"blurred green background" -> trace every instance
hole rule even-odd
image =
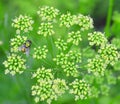
[[[34,104],[33,97],[31,96],[31,92],[30,90],[32,82],[30,77],[30,73],[29,72],[25,72],[24,74],[13,77],[10,75],[5,75],[4,72],[4,67],[1,63],[5,60],[6,56],[9,52],[10,47],[9,46],[9,40],[15,35],[15,31],[11,26],[12,19],[20,14],[26,14],[32,16],[35,20],[38,19],[36,12],[37,11],[39,6],[41,6],[46,5],[55,7],[59,9],[62,13],[66,13],[66,11],[70,11],[72,14],[76,14],[81,13],[85,15],[89,15],[93,18],[94,22],[95,30],[98,30],[104,32],[104,30],[108,32],[110,34],[108,38],[111,39],[120,39],[120,0],[0,0],[0,104]],[[63,96],[56,102],[52,102],[55,104],[120,104],[120,81],[117,81],[117,85],[111,86],[111,90],[110,91],[109,96],[102,96],[98,98],[94,99],[90,99],[81,101],[74,102],[74,98],[73,100],[70,96]],[[112,9],[112,14],[110,15],[110,19],[107,27],[106,24],[108,12],[111,7]],[[110,5],[109,1],[113,2],[113,6]],[[37,24],[36,22],[35,26],[39,25],[39,23]],[[120,48],[120,45],[118,45],[118,48]],[[108,28],[106,30],[105,26],[106,27]],[[120,44],[120,41],[117,43]]]

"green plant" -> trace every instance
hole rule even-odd
[[[34,24],[38,21],[33,21],[31,17],[21,15],[13,20],[12,26],[16,28],[16,35],[10,42],[11,50],[10,54],[7,59],[3,63],[6,69],[5,74],[9,73],[13,75],[21,73],[28,70],[32,72],[31,78],[35,81],[31,88],[32,94],[36,103],[40,101],[45,101],[49,104],[54,100],[56,100],[65,93],[74,95],[75,100],[80,100],[94,97],[98,97],[100,94],[107,95],[109,91],[111,84],[115,84],[116,78],[114,74],[114,63],[115,65],[119,58],[119,53],[116,47],[109,43],[109,42],[105,36],[105,34],[98,31],[90,32],[93,28],[93,20],[89,16],[85,16],[81,14],[73,15],[69,12],[63,14],[58,10],[52,7],[46,6],[40,8],[38,12],[37,12],[40,18],[41,22],[39,27],[35,34],[38,34],[37,38],[41,38],[45,42],[33,40],[32,35],[30,31],[34,30],[33,22]],[[54,30],[55,25],[60,29],[64,28],[65,35],[60,34],[58,37],[58,32]],[[28,46],[30,45],[26,43],[27,39],[32,41],[32,47]],[[30,56],[34,62],[32,63],[26,64]],[[87,35],[87,40],[83,39],[83,35]],[[86,44],[82,44],[85,40]],[[23,54],[27,52],[27,56]]]

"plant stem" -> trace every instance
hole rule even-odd
[[[109,0],[109,6],[108,10],[107,19],[106,25],[104,30],[107,37],[110,37],[111,36],[110,31],[110,27],[112,15],[113,8],[114,0]]]

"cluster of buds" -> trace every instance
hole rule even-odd
[[[32,28],[33,30],[32,25],[34,22],[31,17],[30,17],[26,15],[25,16],[21,15],[20,16],[15,18],[13,21],[12,25],[16,30],[16,34],[21,34],[21,32],[25,32],[26,33],[32,30]]]
[[[10,54],[12,55],[8,56],[7,60],[3,62],[3,63],[6,69],[5,72],[5,74],[11,73],[9,74],[14,75],[17,73],[22,74],[20,73],[24,73],[23,72],[26,68],[25,61],[26,63],[26,60],[22,58],[20,58],[22,57],[15,54]]]

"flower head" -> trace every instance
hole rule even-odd
[[[43,19],[41,20],[53,21],[57,16],[58,14],[59,16],[59,10],[53,7],[45,6],[41,8],[40,8],[38,12],[37,10],[37,14]]]
[[[68,34],[68,38],[67,42],[71,42],[75,45],[79,45],[79,43],[82,39],[81,36],[80,31],[75,32],[73,31]]]
[[[54,33],[53,29],[53,25],[52,24],[48,22],[49,23],[41,23],[40,25],[37,33],[40,35],[44,36],[44,37],[53,35]]]
[[[104,34],[100,32],[96,32],[96,31],[92,33],[89,33],[88,36],[89,43],[92,47],[93,45],[100,46],[107,43],[107,40]]]
[[[63,71],[65,72],[66,76],[70,76],[77,77],[78,76],[78,72],[77,68],[78,70],[78,65],[77,65],[73,62],[67,62],[66,64],[62,65]]]
[[[24,73],[23,72],[26,68],[25,61],[26,63],[26,60],[22,58],[20,58],[22,57],[15,54],[11,54],[13,55],[8,56],[7,60],[3,62],[3,63],[6,69],[5,72],[5,74],[11,73],[9,74],[14,75],[17,73],[22,74],[20,73]]]
[[[68,52],[68,56],[69,56],[68,60],[75,63],[80,63],[81,61],[81,55],[80,51],[75,51],[77,50],[72,51],[72,50]]]
[[[56,58],[53,59],[53,61],[55,61],[57,65],[60,65],[61,66],[67,63],[68,59],[68,54],[61,53],[57,55]]]
[[[52,73],[51,69],[47,69],[44,67],[40,68],[38,68],[36,72],[33,73],[32,78],[36,78],[38,82],[41,80],[47,80],[45,81],[50,80],[51,80],[55,77],[52,75]]]
[[[34,99],[37,104],[39,101],[45,101],[45,99],[47,103],[50,104],[51,104],[52,100],[56,100],[57,98],[57,96],[52,88],[52,81],[51,80],[45,81],[47,80],[40,80],[37,84],[32,86],[31,91],[32,89],[32,96],[36,97]]]
[[[106,67],[107,66],[102,59],[98,56],[94,57],[96,58],[90,59],[88,61],[88,66],[87,64],[88,72],[91,73],[91,72],[96,76],[100,75],[103,76],[104,75]]]
[[[117,60],[118,62],[119,54],[116,47],[111,44],[107,44],[103,46],[102,45],[98,52],[100,54],[101,58],[105,60],[107,64],[109,64],[114,65]]]
[[[79,25],[80,26],[80,30],[85,31],[83,30],[87,30],[93,28],[93,22],[92,18],[88,17],[90,16],[85,16],[81,14],[77,15],[74,15],[73,20],[74,24]]]
[[[32,30],[32,28],[33,30],[32,25],[34,22],[31,17],[30,17],[26,15],[25,16],[21,15],[18,17],[16,17],[13,21],[12,25],[16,30],[16,34],[20,34],[21,32],[25,32],[25,33]]]
[[[73,25],[73,20],[72,22],[73,18],[74,17],[70,14],[72,13],[67,12],[66,14],[62,14],[60,18],[60,26],[66,26],[68,28]]]
[[[57,57],[52,60],[55,61],[57,65],[60,65],[62,67],[68,63],[69,62],[76,63],[80,63],[81,61],[81,53],[78,51],[74,51],[76,50],[72,51],[72,50],[67,53],[68,54],[61,53],[56,56]]]
[[[68,91],[68,86],[66,85],[66,81],[64,79],[60,79],[58,78],[53,81],[53,85],[52,88],[53,88],[55,93],[60,96],[60,95],[64,94],[67,89]]]
[[[68,47],[67,48],[67,43],[65,42],[63,41],[65,40],[59,39],[56,41],[55,40],[55,44],[58,49],[61,50],[65,51]]]
[[[16,37],[10,40],[11,52],[18,52],[21,45],[24,44],[27,39],[27,37],[18,35]]]
[[[75,95],[75,100],[83,99],[87,99],[88,96],[90,96],[90,89],[89,84],[86,83],[85,80],[80,80],[76,79],[71,83],[70,84],[71,88],[69,92],[70,93]]]
[[[48,50],[45,44],[43,47],[40,47],[40,46],[36,48],[34,48],[34,51],[33,58],[38,59],[45,59],[47,55]]]

